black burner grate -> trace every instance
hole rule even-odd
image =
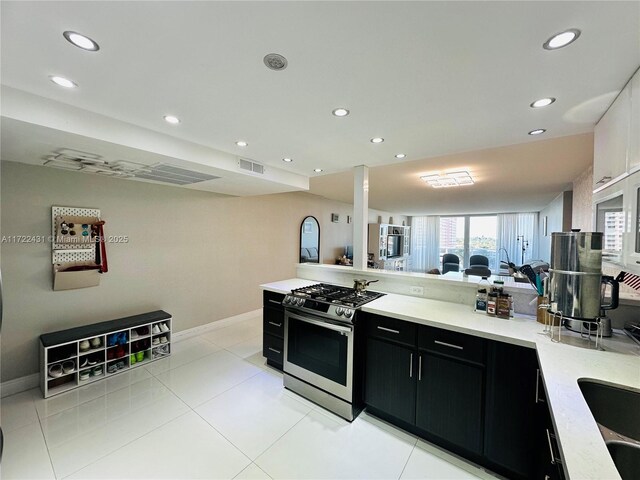
[[[348,306],[355,308],[359,307],[385,294],[369,291],[357,293],[353,288],[339,286],[321,283],[305,287],[292,290],[292,294],[311,298],[320,301]]]

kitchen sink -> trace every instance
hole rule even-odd
[[[587,380],[579,380],[578,384],[583,396],[597,423],[617,433],[640,442],[640,393],[622,388],[602,384]]]
[[[599,427],[608,449],[619,473],[623,480],[637,480],[640,469],[640,393],[622,388],[602,384],[587,380],[578,380],[579,387]]]
[[[609,442],[607,446],[618,471],[623,480],[637,480],[640,470],[640,444],[633,444],[618,442]]]

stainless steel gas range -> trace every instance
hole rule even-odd
[[[362,363],[364,355],[364,336],[359,334],[359,307],[385,294],[368,291],[357,293],[355,289],[327,284],[317,284],[308,287],[292,290],[291,294],[285,296],[283,303],[285,310],[284,375],[284,386],[350,421],[358,415],[362,408]]]

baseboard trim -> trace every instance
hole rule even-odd
[[[172,333],[172,340],[180,340],[197,336],[207,332],[212,331],[236,324],[262,314],[262,308],[253,311],[247,312],[203,325]],[[0,384],[0,398],[2,398],[22,392],[39,386],[39,373],[32,374],[7,381]]]
[[[22,392],[39,386],[39,376],[38,372],[33,374],[21,377],[0,383],[0,396],[2,398]]]
[[[204,333],[227,327],[231,325],[236,324],[254,317],[262,315],[262,308],[253,311],[247,312],[203,325],[184,330],[178,332],[172,333],[172,340],[180,340],[200,335]]]

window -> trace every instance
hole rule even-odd
[[[482,255],[488,258],[489,263],[488,268],[494,271],[498,271],[498,265],[496,260],[497,244],[497,216],[473,216],[469,217],[469,258],[473,255]]]
[[[490,270],[498,271],[498,267],[496,259],[497,227],[497,215],[484,216],[470,216],[440,217],[440,230],[439,243],[440,265],[442,265],[442,256],[447,253],[456,254],[460,260],[460,270],[468,268],[470,255],[482,255],[488,258]]]

